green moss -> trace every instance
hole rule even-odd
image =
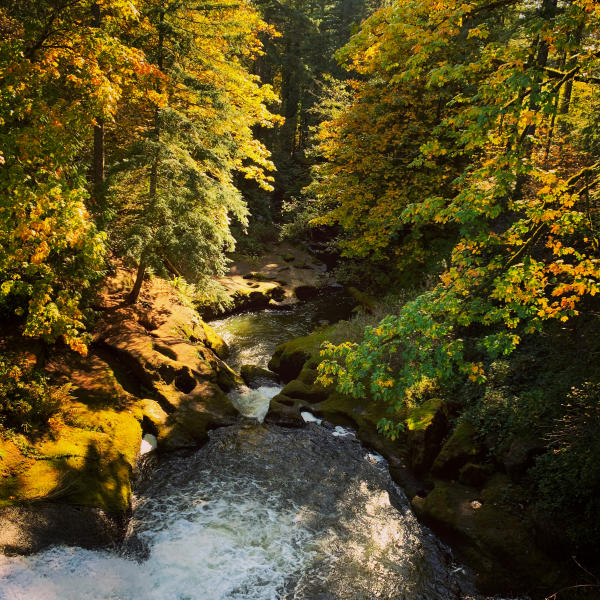
[[[409,451],[409,463],[412,469],[418,474],[423,474],[429,469],[440,450],[444,438],[448,431],[447,409],[445,402],[438,398],[431,398],[418,407],[410,409],[407,414],[406,420]]]
[[[413,506],[418,515],[447,533],[452,532],[455,545],[467,562],[476,569],[482,591],[498,591],[504,589],[514,589],[518,586],[550,587],[558,582],[560,570],[556,563],[534,545],[534,533],[532,525],[518,506],[523,500],[523,490],[511,487],[507,477],[499,474],[493,477],[481,492],[467,486],[437,480],[433,490],[424,498],[417,497],[413,499]]]
[[[315,332],[307,336],[296,338],[282,344],[277,347],[273,356],[269,363],[269,369],[279,374],[284,381],[289,381],[297,377],[300,373],[304,365],[312,358],[318,359],[321,345],[328,340],[335,328],[333,326]]]
[[[308,401],[309,403],[318,402],[325,399],[328,395],[327,390],[321,386],[317,384],[308,385],[299,379],[295,379],[287,384],[282,391],[283,394],[289,397]]]
[[[216,380],[219,386],[226,391],[228,391],[234,388],[244,384],[244,380],[234,371],[230,367],[223,362],[217,369],[217,376]]]
[[[4,477],[0,486],[0,506],[39,499],[60,499],[76,505],[85,505],[98,507],[113,513],[125,512],[129,507],[131,496],[131,473],[139,452],[142,434],[137,411],[126,409],[122,411],[106,409],[92,410],[80,403],[75,403],[65,416],[66,422],[57,426],[52,435],[48,435],[35,442],[36,458],[16,460],[12,451],[12,463],[8,473],[3,472]]]
[[[355,429],[360,440],[380,453],[386,458],[404,456],[406,452],[406,443],[404,437],[394,440],[381,436],[378,431],[378,423],[384,417],[389,417],[388,407],[382,403],[367,399],[357,399],[334,391],[324,401],[311,405],[311,411],[330,422]]]
[[[254,365],[242,365],[240,371],[242,378],[247,385],[251,385],[256,383],[265,381],[270,382],[274,382],[278,381],[278,376],[273,372]]]
[[[215,352],[219,358],[225,360],[229,354],[229,348],[223,338],[218,334],[207,324],[202,321],[200,322],[205,334],[205,344]]]
[[[432,398],[421,405],[409,411],[406,421],[407,428],[411,431],[418,431],[427,429],[432,423],[439,410],[444,406],[443,400],[436,398]]]

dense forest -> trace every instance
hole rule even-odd
[[[119,268],[128,272],[126,306],[138,305],[145,281],[166,278],[196,307],[226,308],[231,301],[218,279],[228,272],[233,254],[256,258],[282,240],[303,247],[326,264],[338,283],[351,287],[363,308],[347,330],[322,339],[317,382],[365,405],[378,402],[388,410],[378,422],[380,435],[398,441],[410,430],[409,413],[443,397],[453,428],[469,425],[477,442],[478,469],[492,473],[520,453],[522,469],[514,476],[546,546],[558,557],[575,556],[588,590],[599,583],[590,572],[597,560],[600,518],[600,4],[591,0],[100,0],[4,0],[0,12],[0,437],[35,436],[46,429],[70,391],[44,368],[54,356],[87,355],[94,344],[93,328],[105,311],[97,294]]]

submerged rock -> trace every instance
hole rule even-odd
[[[258,387],[263,384],[271,382],[272,383],[280,381],[278,375],[272,371],[263,368],[256,365],[246,365],[241,366],[240,371],[241,377],[248,386],[253,388]]]

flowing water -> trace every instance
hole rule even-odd
[[[365,450],[350,431],[321,424],[307,412],[305,429],[286,429],[247,422],[211,432],[210,441],[195,454],[164,456],[137,486],[132,520],[123,547],[112,551],[93,551],[59,546],[28,557],[0,557],[0,600],[447,600],[471,598],[470,587],[459,566],[454,565],[447,549],[426,529],[417,522],[402,491],[391,481],[384,459]],[[223,334],[232,324],[228,341],[236,348],[238,361],[264,364],[275,345],[290,336],[306,333],[320,316],[318,308],[306,308],[283,315],[270,315],[270,311],[231,317],[217,326]],[[264,407],[277,387],[253,391],[255,405]]]
[[[229,345],[231,351],[227,361],[236,370],[243,364],[252,364],[265,368],[277,345],[287,340],[309,334],[316,326],[349,317],[356,302],[340,293],[334,293],[327,296],[321,296],[310,302],[305,303],[292,310],[266,310],[234,315],[227,318],[210,322],[211,327],[220,334]]]

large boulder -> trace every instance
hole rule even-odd
[[[460,556],[475,569],[480,589],[484,592],[497,593],[501,591],[516,592],[526,589],[551,589],[560,582],[561,570],[555,562],[534,544],[534,527],[525,509],[526,491],[511,486],[510,481],[505,475],[495,474],[482,490],[452,482],[437,480],[434,489],[425,497],[415,496],[411,502],[417,515],[440,532],[450,536]]]
[[[469,462],[460,468],[459,473],[459,481],[465,485],[479,488],[482,487],[489,478],[492,472],[492,469],[490,465],[481,465]]]
[[[268,365],[269,369],[277,373],[285,383],[297,378],[306,363],[313,358],[317,361],[319,354],[321,345],[326,341],[333,330],[333,326],[328,328],[319,330],[309,335],[293,339],[278,346],[275,351]]]
[[[321,385],[317,383],[308,384],[299,379],[295,379],[288,383],[282,390],[282,394],[292,398],[304,400],[310,403],[315,403],[326,399],[330,393]]]
[[[48,367],[57,382],[70,382],[70,399],[64,401],[50,420],[48,427],[29,438],[23,435],[15,435],[0,441],[0,476],[0,506],[7,506],[34,500],[50,499],[77,505],[95,507],[112,514],[123,514],[130,507],[131,481],[141,446],[143,413],[138,406],[136,397],[124,389],[110,365],[100,356],[93,352],[85,358],[66,355]]]

